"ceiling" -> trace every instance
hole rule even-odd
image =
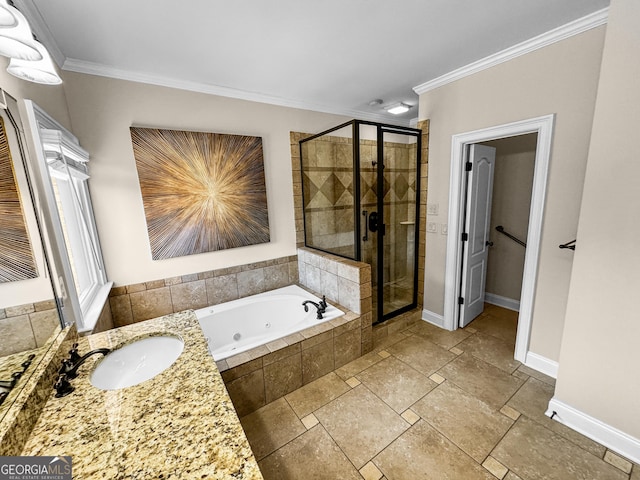
[[[121,0],[99,1],[58,0],[16,0],[16,4],[29,19],[35,32],[63,69],[123,78],[320,111],[405,124],[417,116],[418,97],[412,88],[608,6],[610,0],[315,0],[189,0],[180,2],[164,0]],[[414,106],[408,113],[397,116],[389,115],[382,107],[401,101]],[[373,99],[383,99],[383,105],[368,105]]]

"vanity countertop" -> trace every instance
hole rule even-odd
[[[78,377],[71,381],[76,390],[64,398],[54,398],[54,389],[21,455],[72,456],[74,479],[114,478],[141,479],[262,479],[259,469],[215,363],[208,352],[205,340],[193,311],[186,311],[78,339],[80,354],[101,347],[114,348],[130,342],[139,337],[160,332],[178,335],[185,341],[184,351],[172,366],[151,380],[121,390],[103,391],[92,386],[88,377],[94,365],[102,356],[93,356],[80,368]]]

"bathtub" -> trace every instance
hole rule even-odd
[[[321,320],[316,319],[317,311],[312,304],[306,313],[301,303],[307,299],[318,303],[320,299],[295,285],[285,287],[218,305],[200,309],[195,312],[209,345],[209,350],[215,361],[219,361],[313,326],[343,316],[344,312],[329,304]]]

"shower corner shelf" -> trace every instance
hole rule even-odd
[[[405,221],[401,221],[400,224],[401,225],[415,225],[415,221],[409,220]]]

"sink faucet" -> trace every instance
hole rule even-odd
[[[326,298],[323,294],[323,296],[322,300],[318,303],[308,300],[304,301],[302,304],[304,307],[305,312],[308,312],[308,304],[311,304],[316,307],[317,311],[317,319],[323,319],[323,313],[325,313],[327,307]]]
[[[59,374],[57,380],[54,385],[56,392],[55,396],[59,398],[67,395],[74,391],[74,388],[68,380],[78,377],[77,369],[90,357],[96,354],[100,354],[107,355],[112,351],[107,348],[100,348],[91,351],[82,356],[79,355],[77,350],[78,344],[74,343],[69,353],[69,358],[62,361],[62,365],[58,372]]]
[[[76,378],[78,374],[77,371],[82,364],[90,357],[96,354],[108,355],[111,351],[109,348],[99,348],[91,351],[82,356],[77,353],[77,344],[75,344],[73,349],[70,352],[70,358],[62,361],[62,365],[59,371],[60,374],[65,374],[67,379],[71,379]]]

